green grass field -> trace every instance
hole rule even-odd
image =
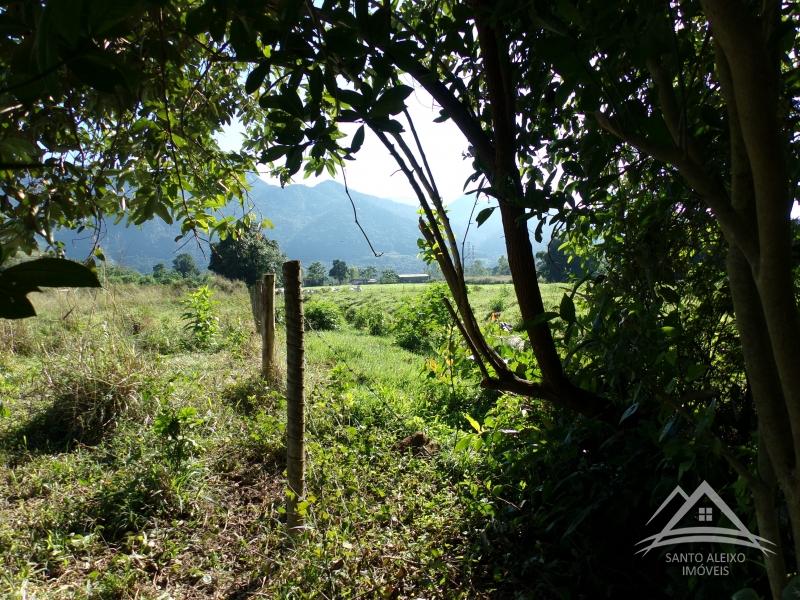
[[[166,286],[115,286],[96,292],[58,290],[35,296],[38,318],[0,324],[0,596],[10,598],[477,598],[491,596],[493,583],[480,564],[479,540],[482,524],[466,511],[456,485],[469,460],[452,449],[468,424],[455,421],[427,394],[424,357],[396,346],[391,335],[375,336],[350,327],[307,334],[308,484],[305,531],[296,540],[287,539],[283,522],[285,405],[280,384],[271,387],[258,378],[260,343],[254,331],[246,291],[241,285],[220,284],[215,290],[220,327],[210,348],[197,349],[183,327],[181,301],[187,290]],[[343,308],[371,305],[390,315],[403,301],[421,294],[425,284],[312,289],[311,299],[325,297]],[[510,285],[476,285],[469,288],[479,319],[496,310],[510,323],[519,317]],[[439,451],[419,457],[395,448],[397,442],[418,429],[435,441]],[[546,304],[556,306],[563,291],[557,286],[546,286]],[[278,325],[279,364],[283,362],[283,335]]]

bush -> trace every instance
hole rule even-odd
[[[366,330],[372,335],[385,335],[390,332],[391,324],[390,318],[385,311],[377,307],[369,305],[363,306],[351,306],[345,313],[345,319],[358,329]]]
[[[445,284],[432,284],[420,295],[404,302],[396,312],[396,320],[393,329],[398,345],[410,351],[424,353],[433,352],[441,343],[445,336],[445,328],[450,322],[450,317],[442,301],[443,298],[449,297],[449,292]]]
[[[324,300],[316,300],[305,305],[305,312],[306,328],[314,330],[335,330],[339,329],[343,326],[344,320],[341,308],[336,304],[330,301]]]

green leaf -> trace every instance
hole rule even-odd
[[[0,318],[17,319],[35,316],[35,309],[26,295],[31,292],[38,291],[40,287],[99,287],[100,285],[94,272],[84,265],[63,259],[46,257],[22,263],[0,271]]]
[[[360,94],[352,90],[342,89],[338,89],[336,95],[339,100],[349,105],[357,110],[361,110],[365,104],[364,97]]]
[[[476,222],[479,227],[489,218],[494,211],[496,207],[489,207],[481,210],[476,217]]]
[[[624,412],[619,420],[619,424],[623,423],[626,420],[631,416],[638,410],[639,404],[638,402],[635,402],[629,406]]]
[[[289,147],[280,145],[275,145],[268,148],[262,152],[260,159],[263,163],[268,163],[273,162],[279,158],[283,156],[289,151]]]
[[[358,129],[354,135],[350,150],[351,153],[356,153],[360,149],[363,144],[365,135],[365,129],[362,124]]]
[[[569,295],[565,293],[562,298],[559,308],[559,313],[562,319],[570,323],[575,322],[576,318],[576,313],[574,303],[572,299]]]
[[[518,327],[514,328],[518,331],[523,331],[528,328],[537,326],[550,321],[559,316],[559,313],[550,311],[546,311],[531,319],[529,319],[521,322]]]
[[[35,309],[29,299],[23,294],[13,294],[0,283],[0,318],[11,319],[19,319],[31,317],[36,315]]]
[[[263,82],[269,70],[269,63],[262,62],[248,74],[245,84],[245,90],[247,94],[251,94],[259,88]]]
[[[464,412],[463,414],[465,418],[476,432],[480,434],[483,433],[483,429],[479,423],[470,415]]]
[[[16,284],[31,289],[39,287],[101,287],[96,275],[90,268],[79,263],[65,259],[45,257],[19,264],[4,270],[1,274],[4,280],[12,281]]]
[[[389,89],[380,96],[373,106],[370,112],[372,117],[376,117],[392,115],[401,112],[405,107],[405,99],[413,92],[413,88],[405,85],[399,85]]]

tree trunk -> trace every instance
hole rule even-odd
[[[775,554],[765,556],[765,562],[770,588],[773,598],[777,600],[781,597],[786,580],[786,571],[785,557],[777,509],[779,496],[771,463],[762,440],[759,444],[758,459],[758,474],[763,483],[755,485],[751,491],[754,501],[754,506],[760,535],[775,544],[774,548]]]
[[[524,194],[516,159],[515,130],[516,126],[515,87],[511,74],[506,43],[490,23],[489,16],[493,5],[482,0],[477,0],[476,24],[485,74],[494,133],[494,163],[488,175],[498,199],[506,242],[508,260],[518,304],[533,351],[542,374],[543,387],[550,391],[558,404],[585,415],[598,416],[612,409],[602,398],[573,384],[566,376],[548,324],[538,318],[545,312],[538,280],[534,254],[527,227],[527,216],[521,203]]]

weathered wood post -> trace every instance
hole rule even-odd
[[[297,512],[297,504],[305,497],[304,402],[304,324],[302,300],[300,261],[287,261],[283,266],[287,352],[287,473],[289,492],[286,509],[289,534],[297,533],[299,527],[303,520]]]
[[[270,381],[274,381],[276,377],[274,340],[275,334],[275,277],[274,273],[268,273],[264,275],[261,287],[262,323],[261,331],[262,333],[262,377]]]
[[[262,303],[263,297],[262,290],[263,284],[263,280],[258,280],[247,286],[251,307],[253,317],[256,329],[258,333],[263,335],[262,317],[263,309]]]

